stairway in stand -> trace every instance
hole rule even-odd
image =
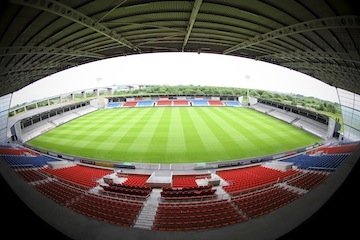
[[[153,188],[150,195],[144,203],[144,206],[140,212],[140,213],[134,224],[134,228],[138,228],[147,229],[151,230],[155,217],[159,203],[159,201],[161,189]]]

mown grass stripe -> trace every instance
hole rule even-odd
[[[161,159],[162,155],[159,151],[161,145],[164,147],[167,143],[167,136],[168,128],[166,122],[166,114],[164,109],[160,108],[144,116],[142,124],[138,126],[136,136],[133,142],[128,149],[128,153],[133,155],[134,158],[143,161],[147,161],[156,162],[157,159]]]
[[[199,136],[202,143],[201,145],[204,146],[204,150],[207,154],[210,159],[228,159],[228,153],[222,143],[220,134],[217,129],[210,125],[208,119],[205,122],[203,112],[204,107],[199,107],[190,114]]]
[[[122,114],[118,121],[119,126],[118,130],[114,136],[113,141],[118,143],[108,152],[107,156],[113,155],[110,157],[117,159],[121,159],[124,161],[132,161],[134,160],[141,161],[142,157],[141,156],[143,151],[148,148],[149,143],[149,139],[152,135],[149,129],[153,128],[152,123],[147,121],[155,115],[155,117],[157,113],[148,108],[136,109],[132,108],[129,114],[124,115]],[[121,109],[125,112],[130,109]]]
[[[201,139],[202,138],[199,134],[197,127],[192,116],[195,110],[190,107],[191,108],[184,108],[182,112],[182,118],[184,134],[185,139],[186,143],[186,157],[187,161],[194,162],[200,162],[204,160],[205,159],[209,159],[209,155],[207,151],[206,152],[206,147]]]
[[[169,125],[168,134],[168,140],[166,148],[166,161],[169,162],[182,162],[187,159],[186,158],[184,153],[187,151],[187,146],[184,134],[184,131],[182,119],[183,119],[182,112],[183,108],[179,107],[172,107],[171,110]]]

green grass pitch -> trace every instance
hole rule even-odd
[[[274,154],[308,146],[322,141],[322,139],[284,122],[251,109],[231,107],[150,107],[148,108],[130,108],[102,109],[79,118],[58,127],[29,141],[29,145],[34,146],[51,151],[69,155],[102,160],[125,162],[164,163],[194,163],[223,161],[248,158]]]

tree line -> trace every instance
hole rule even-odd
[[[129,94],[134,95],[151,95],[155,94],[182,95],[215,95],[244,96],[244,100],[247,101],[247,89],[243,88],[229,87],[211,86],[189,85],[177,85],[173,86],[167,85],[153,85],[155,86],[150,86],[140,89],[136,89],[129,91],[125,90],[121,91],[115,91],[113,95],[125,95]],[[291,105],[306,108],[312,110],[337,114],[341,114],[340,106],[338,103],[320,99],[313,97],[304,96],[300,94],[284,93],[274,92],[256,89],[249,89],[249,95],[255,97]]]

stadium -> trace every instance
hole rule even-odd
[[[289,2],[243,1],[122,1],[110,3],[100,1],[8,1],[3,3],[2,14],[1,96],[0,151],[2,183],[10,191],[3,198],[10,211],[5,216],[7,229],[19,228],[39,239],[58,236],[63,239],[270,239],[334,236],[335,233],[349,239],[354,233],[354,223],[347,220],[358,211],[353,185],[360,152],[359,58],[360,18],[353,1],[293,1]],[[286,67],[306,74],[337,88],[343,120],[343,132],[338,132],[341,126],[337,120],[319,113],[290,105],[249,96],[245,105],[241,95],[204,95],[180,94],[110,96],[100,98],[100,89],[90,89],[92,97],[86,98],[87,90],[69,93],[65,102],[60,95],[45,100],[49,102],[55,99],[57,103],[40,107],[44,99],[15,109],[9,108],[13,93],[47,76],[76,66],[106,58],[157,52],[204,52],[250,58]],[[331,207],[330,219],[314,220],[313,228],[296,230],[323,210],[339,193],[347,199]],[[24,217],[29,209],[36,217],[24,222]],[[81,102],[72,101],[77,95],[84,96]],[[56,232],[47,233],[48,226]]]

